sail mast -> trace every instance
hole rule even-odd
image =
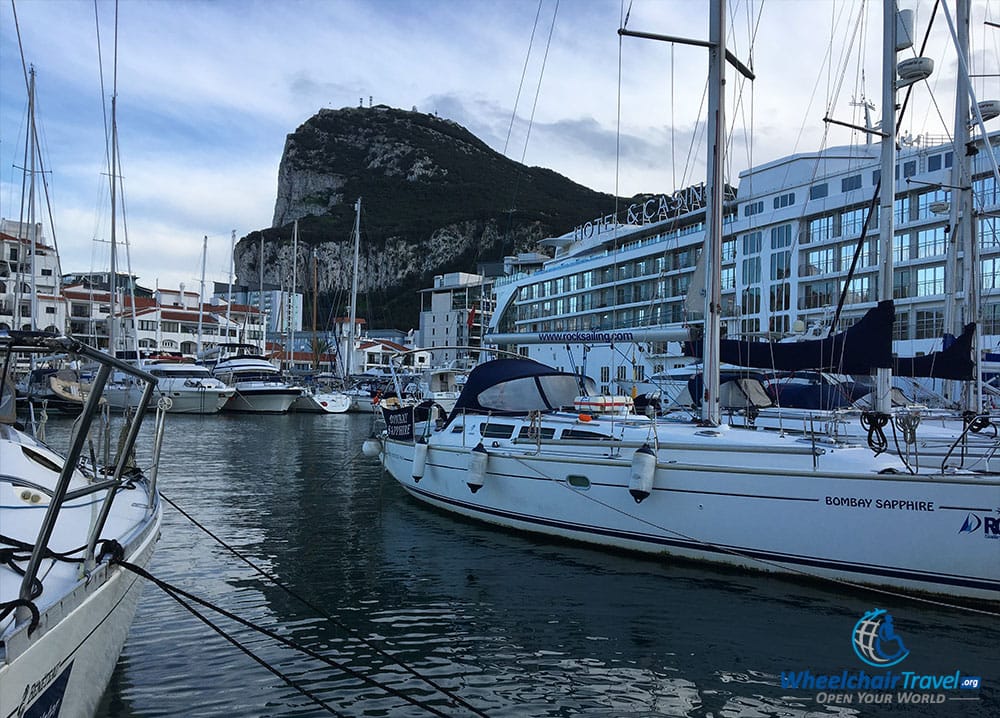
[[[883,49],[881,166],[880,172],[881,186],[880,201],[879,298],[890,301],[893,297],[893,252],[896,148],[896,39],[897,21],[895,3],[891,0],[883,0]],[[881,413],[888,413],[891,408],[891,368],[878,368],[876,374],[875,410]]]
[[[725,122],[723,85],[725,68],[725,0],[714,0],[710,14],[709,37],[708,122],[708,146],[705,219],[706,233],[703,251],[706,256],[704,323],[704,394],[702,398],[702,422],[707,425],[716,426],[720,424],[719,377],[719,344],[721,332],[721,304],[720,281],[721,250],[723,225],[722,221],[724,132]]]
[[[196,355],[201,357],[203,340],[203,307],[205,292],[205,278],[207,250],[207,235],[205,235],[203,241],[203,247],[199,298],[197,336],[197,344]],[[180,300],[184,303],[183,296]]]
[[[111,135],[110,178],[111,219],[110,248],[109,316],[108,321],[108,351],[112,357],[116,356],[116,293],[117,289],[116,272],[116,189],[117,139],[116,116],[116,94],[113,93],[111,99]]]
[[[288,317],[288,346],[287,350],[289,371],[294,371],[295,323],[295,299],[297,279],[297,255],[298,233],[298,220],[296,219],[293,226],[293,244],[292,273],[291,292],[290,292],[286,316]]]
[[[361,198],[357,199],[355,206],[356,214],[354,228],[354,249],[351,300],[349,315],[347,350],[345,354],[345,379],[349,379],[352,366],[352,358],[354,350],[356,313],[358,286],[360,235],[360,222]]]

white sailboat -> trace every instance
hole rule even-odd
[[[342,392],[323,387],[315,383],[300,386],[300,394],[291,405],[290,410],[294,412],[322,414],[335,414],[346,413],[351,405],[351,398]],[[312,337],[317,337],[317,311],[318,287],[316,259],[314,254],[313,279]],[[293,237],[293,271],[292,292],[294,296],[297,260],[298,254],[298,220],[294,222]],[[290,358],[289,365],[294,368],[295,343],[294,338],[294,330],[289,330],[289,346],[287,352]]]
[[[123,372],[144,385],[142,408],[153,398],[156,379],[101,352],[64,337],[0,336],[0,352],[8,366],[14,353],[65,354],[93,361],[100,367],[65,456],[15,427],[13,386],[4,385],[0,402],[0,550],[9,557],[0,566],[0,716],[92,716],[111,675],[130,626],[144,581],[118,563],[118,559],[144,568],[149,562],[159,535],[163,512],[155,484],[163,426],[163,412],[157,415],[151,450],[139,454],[146,469],[140,470],[135,463],[138,433],[145,413],[137,413],[121,428],[123,441],[116,456],[95,457],[86,450],[93,431],[98,432],[102,392],[113,370]]]
[[[454,410],[440,428],[412,420],[412,414],[387,412],[387,430],[364,446],[413,497],[442,509],[515,529],[630,550],[892,590],[989,601],[1000,600],[1000,569],[995,550],[1000,534],[1000,477],[993,473],[958,469],[913,471],[900,457],[812,436],[729,426],[721,423],[719,405],[719,273],[722,230],[722,181],[725,116],[721,89],[726,59],[724,2],[714,0],[710,20],[708,162],[704,354],[705,372],[701,421],[674,422],[637,416],[598,415],[562,410],[581,394],[580,377],[526,359],[498,359],[473,369]],[[887,115],[893,114],[896,46],[894,4],[887,1],[884,16]],[[882,218],[883,246],[892,244],[892,164],[888,164],[887,217]],[[887,153],[894,144],[891,122],[885,125]],[[885,376],[879,390],[888,396]]]

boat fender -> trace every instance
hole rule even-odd
[[[468,471],[467,484],[472,493],[476,493],[483,485],[485,477],[489,455],[481,441],[471,450]]]
[[[423,478],[425,469],[428,450],[428,445],[425,439],[420,439],[415,443],[414,448],[413,463],[411,475],[415,482],[419,482]]]
[[[377,457],[381,452],[381,442],[376,438],[368,438],[363,442],[362,451],[363,455],[370,458]]]
[[[644,444],[633,455],[631,463],[631,471],[629,485],[629,492],[637,504],[641,502],[649,496],[652,491],[656,466],[656,454],[648,444]]]

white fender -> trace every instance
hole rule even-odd
[[[472,493],[476,493],[483,485],[486,473],[487,465],[489,456],[487,451],[481,441],[470,451],[469,465],[467,475],[467,483]]]
[[[363,441],[362,451],[363,455],[370,458],[377,457],[381,452],[381,442],[376,438],[370,438]]]
[[[657,460],[655,453],[648,444],[644,444],[633,455],[631,463],[631,471],[629,485],[629,492],[637,504],[641,502],[649,496],[652,491]]]
[[[413,463],[411,475],[415,482],[419,482],[419,480],[423,478],[424,474],[429,446],[425,439],[420,439],[415,443],[414,448]]]

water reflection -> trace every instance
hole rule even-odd
[[[376,645],[492,716],[793,716],[898,714],[903,707],[817,705],[814,693],[780,688],[781,671],[837,672],[861,668],[850,646],[851,629],[860,615],[874,606],[890,609],[911,653],[908,670],[981,675],[986,683],[979,702],[906,708],[906,716],[944,716],[960,705],[964,716],[1000,715],[994,654],[999,634],[995,620],[827,587],[611,553],[518,535],[428,509],[406,496],[359,448],[372,420],[364,416],[224,416],[172,418],[160,476],[164,493],[227,542],[334,620],[327,620],[237,560],[169,507],[163,537],[151,570],[158,575],[454,716],[469,715],[372,648]],[[222,641],[159,591],[147,586],[133,629],[100,712],[101,716],[323,716],[322,709]],[[220,620],[252,650],[345,715],[425,716],[425,712],[383,691]]]

